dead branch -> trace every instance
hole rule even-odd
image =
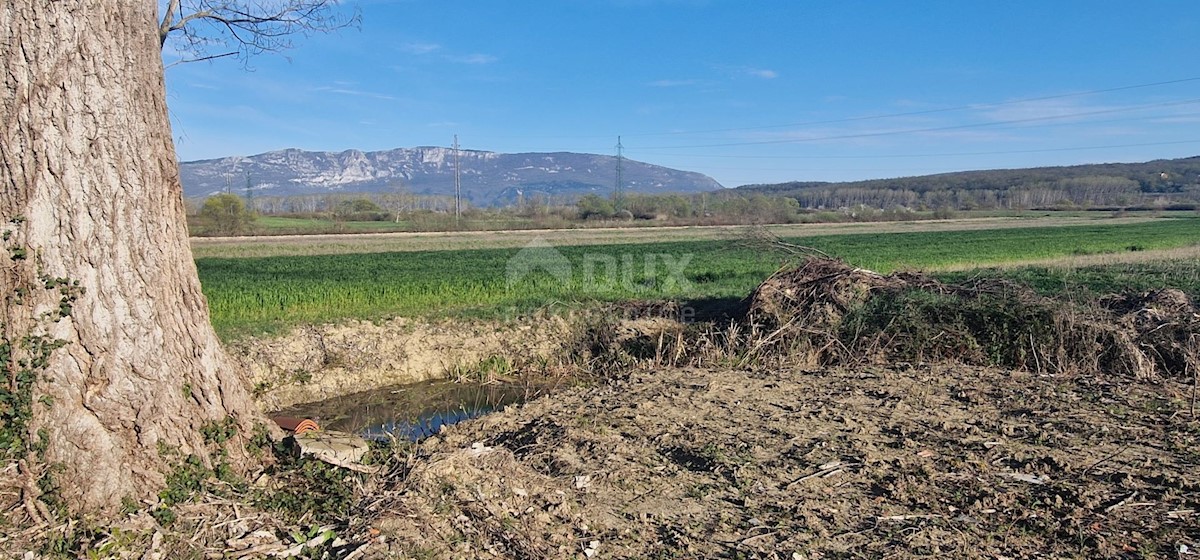
[[[361,19],[357,10],[346,14],[337,10],[337,0],[170,0],[166,4],[159,26],[160,46],[166,50],[169,37],[176,36],[175,50],[185,55],[177,63],[207,60],[236,54],[245,61],[250,55],[281,51],[293,47],[290,38],[298,34],[323,33],[357,25]],[[233,49],[232,53],[212,55],[209,49]]]
[[[739,241],[743,245],[755,250],[764,250],[784,254],[790,257],[800,257],[804,258],[817,257],[828,259],[832,258],[826,253],[815,248],[789,243],[765,227],[760,226],[745,229]]]

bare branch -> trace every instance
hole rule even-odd
[[[765,227],[758,226],[744,230],[739,244],[756,251],[781,253],[788,256],[806,258],[818,257],[828,259],[833,257],[816,248],[789,243]]]
[[[200,11],[181,18],[176,22],[170,25],[166,30],[168,34],[172,31],[176,31],[184,29],[191,21],[200,19],[209,18],[218,20],[222,19],[209,11]]]
[[[238,51],[233,51],[215,55],[210,55],[199,58],[191,59],[182,59],[167,65],[163,68],[169,68],[180,64],[203,61],[237,55]]]
[[[164,14],[159,27],[160,39],[160,48],[164,45],[172,27],[172,23],[175,15],[180,11],[179,0],[169,0],[166,7],[166,13]]]
[[[290,38],[296,34],[305,35],[316,32],[324,33],[359,24],[359,14],[355,11],[350,13],[339,11],[336,0],[165,0],[164,14],[159,27],[161,46],[166,49],[168,37],[176,37],[172,47],[183,55],[183,61],[209,60],[230,55],[211,55],[210,49],[224,51],[231,49],[243,61],[253,55],[284,50],[292,46]]]

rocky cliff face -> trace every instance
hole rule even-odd
[[[340,152],[313,152],[289,149],[245,157],[231,157],[181,163],[181,176],[186,197],[202,197],[226,190],[242,193],[249,180],[255,195],[270,196],[326,193],[387,192],[402,188],[414,194],[451,195],[454,191],[455,153],[451,148],[420,147],[371,152],[352,150]],[[463,197],[475,206],[509,205],[522,197],[550,196],[570,200],[589,193],[609,194],[615,186],[617,161],[613,156],[561,152],[506,154],[485,151],[461,150],[458,154]],[[721,189],[721,185],[706,175],[663,167],[625,159],[622,163],[623,189],[636,193],[691,193]]]

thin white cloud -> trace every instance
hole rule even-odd
[[[1200,123],[1200,115],[1194,114],[1185,114],[1182,115],[1162,117],[1149,120],[1148,123],[1159,124],[1187,124]]]
[[[400,44],[398,48],[402,52],[417,56],[425,56],[437,53],[441,59],[454,63],[479,65],[496,63],[500,59],[493,55],[481,53],[459,54],[447,53],[443,45],[437,43],[417,41],[411,41]]]
[[[405,53],[417,55],[426,55],[437,51],[441,49],[441,45],[435,43],[415,42],[410,42],[399,45],[400,50]]]
[[[1009,121],[1055,119],[1084,119],[1089,118],[1090,114],[1106,112],[1117,108],[1109,105],[1093,105],[1070,99],[1050,99],[1013,103],[991,107],[984,107],[977,113],[982,117],[994,121]]]
[[[891,102],[890,106],[896,107],[902,109],[909,110],[935,109],[939,106],[927,102],[913,99],[904,98],[902,99],[897,99]]]
[[[756,78],[757,79],[777,79],[781,74],[775,70],[753,66],[739,65],[713,64],[712,68],[722,74],[728,79]]]
[[[680,87],[695,85],[700,83],[699,80],[691,79],[663,79],[661,80],[656,80],[648,83],[647,85],[651,87],[665,88]]]
[[[396,97],[388,94],[348,88],[323,86],[314,88],[314,91],[325,92],[362,97],[366,97],[384,100],[395,101]]]
[[[461,55],[445,55],[446,60],[456,63],[478,65],[489,64],[497,62],[499,58],[495,56],[481,53],[473,53],[475,54]]]
[[[748,68],[746,70],[746,74],[753,77],[764,79],[774,79],[779,77],[779,73],[773,70],[768,69]]]

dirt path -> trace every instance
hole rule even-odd
[[[734,237],[749,226],[685,226],[675,227],[586,228],[574,229],[459,232],[414,232],[238,237],[199,237],[190,239],[195,257],[258,257],[288,255],[303,255],[523,247],[536,238],[556,246],[712,240]],[[1008,217],[900,222],[772,225],[766,227],[779,236],[808,236],[871,233],[974,230],[1083,225],[1095,224],[1099,220],[1106,224],[1136,223],[1154,219],[1149,217],[1101,218],[1032,215],[1028,217]]]
[[[933,557],[978,558],[1076,557],[1183,558],[1200,546],[1200,423],[1189,413],[1191,384],[1112,377],[1051,377],[959,366],[903,366],[857,370],[783,371],[673,370],[637,372],[626,380],[546,398],[454,428],[418,447],[409,473],[372,510],[389,513],[377,523],[390,545],[370,546],[371,555],[431,558],[766,558]]]

